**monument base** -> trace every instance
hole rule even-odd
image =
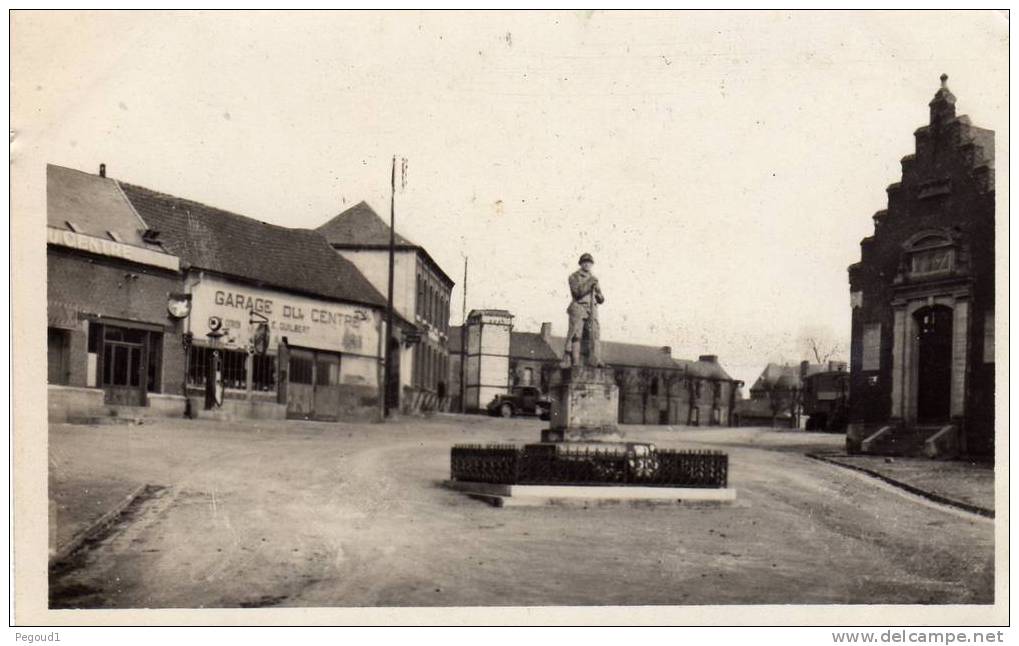
[[[729,488],[715,488],[627,486],[593,486],[497,484],[448,480],[443,483],[446,487],[498,507],[525,506],[554,506],[655,505],[715,505],[733,503],[736,498],[736,490]]]
[[[551,405],[550,428],[542,432],[542,441],[556,442],[567,441],[620,441],[623,436],[616,424],[619,413],[618,387],[612,369],[585,367],[560,368],[552,377],[550,393]]]

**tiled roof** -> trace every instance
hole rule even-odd
[[[150,227],[158,230],[164,245],[184,262],[195,267],[252,281],[263,285],[345,301],[383,306],[387,301],[350,262],[344,259],[315,231],[276,226],[189,200],[121,182],[120,186],[137,211]]]
[[[512,358],[537,360],[542,361],[555,361],[561,358],[545,341],[540,333],[518,332],[512,332],[510,342],[510,354]]]
[[[362,201],[337,215],[316,229],[333,247],[353,249],[388,249],[390,241],[390,226],[367,202]],[[455,282],[438,264],[423,247],[404,237],[397,232],[394,237],[394,248],[405,250],[415,250],[451,287]]]
[[[114,180],[85,172],[54,165],[47,165],[47,225],[69,231],[68,222],[72,223],[76,231],[83,234],[110,240],[109,232],[113,232],[122,243],[162,251],[162,246],[144,242],[141,233],[146,227]]]
[[[347,209],[316,229],[332,246],[388,246],[390,241],[390,227],[366,202],[362,201]],[[399,247],[416,247],[418,246],[398,233],[395,236],[395,245]]]

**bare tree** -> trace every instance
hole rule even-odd
[[[830,360],[841,352],[841,346],[837,343],[824,341],[817,337],[807,337],[805,341],[809,350],[813,355],[817,364],[824,366]]]

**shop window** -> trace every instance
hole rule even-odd
[[[188,385],[201,386],[205,384],[207,371],[212,360],[213,352],[218,351],[221,359],[221,372],[223,384],[225,388],[245,390],[247,386],[247,378],[246,363],[247,353],[242,350],[231,350],[193,345],[190,352],[188,372]]]
[[[48,383],[53,384],[69,384],[68,358],[69,338],[69,333],[65,330],[54,328],[48,328],[47,337]]]

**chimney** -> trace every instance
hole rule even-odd
[[[810,363],[807,359],[800,362],[800,377],[804,377],[808,374]]]
[[[541,322],[541,330],[540,334],[542,339],[547,343],[551,342],[552,328],[552,322]]]
[[[672,350],[670,346],[662,346],[661,348],[661,352],[667,356],[671,357]]]
[[[99,175],[102,179],[106,177],[106,167],[105,163],[100,163],[99,170]]]
[[[713,354],[706,354],[704,355],[700,355],[698,361],[708,363],[713,363],[718,364],[718,356]]]

